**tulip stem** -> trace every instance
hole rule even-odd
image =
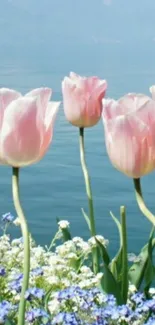
[[[13,200],[16,211],[19,218],[24,244],[24,251],[23,272],[23,278],[21,294],[19,306],[18,321],[17,325],[24,325],[25,323],[25,311],[26,307],[25,292],[28,288],[29,281],[30,265],[30,250],[29,233],[26,219],[25,218],[20,202],[19,185],[19,168],[15,167],[13,167],[12,182],[12,186]]]
[[[122,239],[122,289],[121,287],[122,295],[124,303],[126,303],[128,294],[128,267],[127,250],[127,236],[126,219],[126,211],[125,206],[121,206],[120,209],[121,221]]]
[[[79,134],[80,150],[80,154],[81,164],[83,172],[85,183],[86,188],[86,192],[88,200],[89,213],[90,227],[91,236],[94,237],[96,236],[96,230],[94,213],[93,200],[92,192],[91,188],[91,184],[87,166],[86,163],[85,157],[84,138],[84,128],[80,127],[82,128],[79,128]],[[93,269],[95,273],[99,272],[99,262],[98,249],[99,248],[95,247],[92,249],[93,263]]]
[[[155,225],[155,217],[147,207],[145,204],[142,193],[141,186],[140,178],[136,179],[133,179],[134,183],[135,193],[137,202],[139,207],[141,211],[148,219],[153,225],[154,227]]]

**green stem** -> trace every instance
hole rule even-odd
[[[80,154],[81,164],[83,172],[85,183],[86,188],[86,192],[88,200],[89,213],[90,227],[91,236],[94,237],[96,236],[96,230],[94,213],[93,200],[91,186],[89,175],[87,167],[85,158],[84,139],[84,128],[79,128],[79,132],[80,150]],[[94,248],[92,253],[93,257],[93,268],[95,273],[97,273],[99,270],[99,264],[98,247]]]
[[[124,303],[126,303],[128,295],[128,266],[127,249],[127,233],[126,228],[127,230],[126,223],[126,214],[125,207],[121,205],[120,210],[122,234],[122,295]]]
[[[59,230],[58,230],[55,235],[51,242],[51,243],[47,251],[49,252],[53,247],[55,245],[55,241],[59,238],[59,234],[62,232]]]
[[[155,217],[151,212],[146,206],[144,201],[142,193],[141,186],[140,178],[136,179],[133,179],[135,191],[136,199],[139,207],[141,211],[148,219],[153,225],[154,227],[155,225]]]
[[[22,288],[19,306],[18,321],[17,325],[24,325],[25,323],[25,315],[26,301],[24,295],[25,297],[25,292],[28,288],[29,281],[30,265],[30,252],[29,233],[27,223],[20,203],[19,184],[19,168],[13,167],[12,184],[13,200],[16,211],[18,216],[20,220],[20,224],[23,238],[24,242],[24,251],[23,272],[23,279]]]

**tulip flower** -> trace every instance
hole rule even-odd
[[[150,172],[154,169],[155,163],[155,102],[150,98],[144,95],[128,94],[117,101],[109,99],[107,100],[103,100],[103,119],[105,130],[105,139],[107,151],[112,164],[119,170],[128,176],[134,178],[138,178]]]
[[[0,146],[0,163],[17,167],[26,166],[38,161],[43,157],[49,146],[52,139],[54,122],[60,102],[49,102],[52,91],[48,88],[35,89],[24,96],[14,90],[2,88],[0,91]]]
[[[72,72],[71,72],[69,77],[65,77],[62,83],[63,102],[65,115],[68,121],[75,126],[80,127],[91,127],[97,124],[101,117],[102,111],[102,100],[105,94],[107,87],[107,82],[96,77],[82,77]]]
[[[90,179],[86,163],[84,145],[84,128],[93,126],[97,124],[101,117],[102,111],[102,100],[105,94],[107,87],[107,82],[96,77],[82,77],[72,72],[71,71],[69,77],[65,77],[62,83],[63,102],[64,110],[65,115],[68,121],[75,126],[79,127],[79,133],[80,153],[81,165],[84,177],[88,202],[89,212],[89,216],[82,210],[85,218],[88,224],[92,238],[96,236],[96,230],[94,213],[92,192],[91,187]],[[93,269],[96,274],[99,270],[99,264],[98,249],[94,248],[92,253],[93,257]]]
[[[30,247],[28,225],[20,202],[19,187],[19,167],[27,166],[38,161],[43,157],[49,146],[52,139],[54,122],[58,108],[60,103],[54,102],[49,102],[52,91],[48,88],[43,88],[35,89],[23,96],[20,93],[10,89],[2,88],[0,91],[0,164],[9,165],[13,167],[12,185],[13,199],[16,211],[19,218],[22,233],[24,241],[23,280],[19,306],[18,321],[18,325],[25,325],[25,312],[26,306],[25,293],[28,288],[30,268]]]
[[[103,100],[103,120],[105,132],[105,139],[107,151],[110,159],[115,168],[134,179],[134,183],[136,198],[140,209],[147,218],[155,225],[155,216],[149,211],[144,202],[140,182],[140,177],[145,175],[154,170],[155,166],[155,101],[149,97],[141,94],[128,94],[117,101],[111,99]]]

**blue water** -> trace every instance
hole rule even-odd
[[[53,100],[61,100],[61,81],[71,70],[83,75],[97,75],[108,80],[108,96],[117,98],[128,92],[141,92],[148,93],[149,86],[155,83],[155,22],[154,18],[155,6],[154,0],[133,0],[128,2],[124,0],[112,0],[110,5],[105,5],[104,0],[80,0],[76,2],[72,0],[46,0],[42,1],[34,0],[23,1],[19,0],[1,0],[0,19],[0,86],[11,87],[24,93],[35,87],[44,86],[53,87]],[[78,140],[78,129],[68,124],[63,114],[62,104],[56,123],[52,144],[47,154],[41,162],[35,165],[21,169],[21,197],[31,232],[38,243],[49,244],[51,239],[57,228],[56,223],[57,217],[71,221],[72,234],[88,238],[88,230],[81,212],[83,206],[87,211],[87,205],[83,177],[80,166]],[[117,230],[109,214],[110,209],[119,217],[119,206],[125,204],[127,209],[128,239],[129,251],[138,252],[139,248],[146,241],[151,227],[148,221],[142,216],[137,207],[134,196],[132,180],[124,176],[112,167],[105,151],[103,127],[101,122],[96,127],[87,130],[85,139],[87,160],[92,182],[97,228],[99,233],[110,239],[110,246],[113,253],[118,243],[118,237]],[[11,196],[11,168],[1,166],[0,171],[0,214],[10,211],[15,214]],[[151,210],[155,212],[155,176],[153,172],[152,174],[143,178],[142,182],[146,201]],[[17,229],[12,233],[17,236]]]

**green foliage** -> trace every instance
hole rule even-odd
[[[91,230],[90,220],[88,216],[82,207],[81,211],[82,209],[82,213],[85,219],[88,226],[89,230]]]
[[[120,305],[124,303],[123,300],[121,293],[119,284],[114,277],[109,267],[105,264],[104,265],[104,272],[103,276],[101,280],[101,289],[108,294],[113,294],[115,297],[117,301],[117,304]]]
[[[15,322],[11,321],[13,320],[7,319],[4,325],[16,325]]]
[[[101,286],[104,291],[109,294],[113,294],[116,298],[118,304],[125,304],[127,300],[128,292],[128,271],[127,250],[126,227],[126,221],[125,208],[123,207],[122,206],[120,210],[121,214],[121,224],[119,221],[115,216],[111,213],[113,219],[116,224],[119,231],[120,241],[120,246],[118,251],[115,257],[110,262],[110,258],[105,247],[96,239],[97,244],[99,248],[101,257],[103,261],[103,272],[104,274],[101,281]]]
[[[153,238],[154,232],[154,228],[151,232],[148,243],[143,247],[139,256],[139,261],[134,263],[131,267],[129,271],[129,279],[131,282],[131,283],[135,285],[137,289],[140,289],[141,285],[142,287],[143,282],[145,282],[144,286],[144,290],[147,292],[155,276],[155,269],[153,265],[152,256],[153,250],[155,246],[155,239]]]
[[[109,265],[110,262],[110,258],[108,253],[105,247],[97,238],[96,236],[95,238],[96,242],[99,248],[99,251],[102,259],[104,263],[104,264]]]

